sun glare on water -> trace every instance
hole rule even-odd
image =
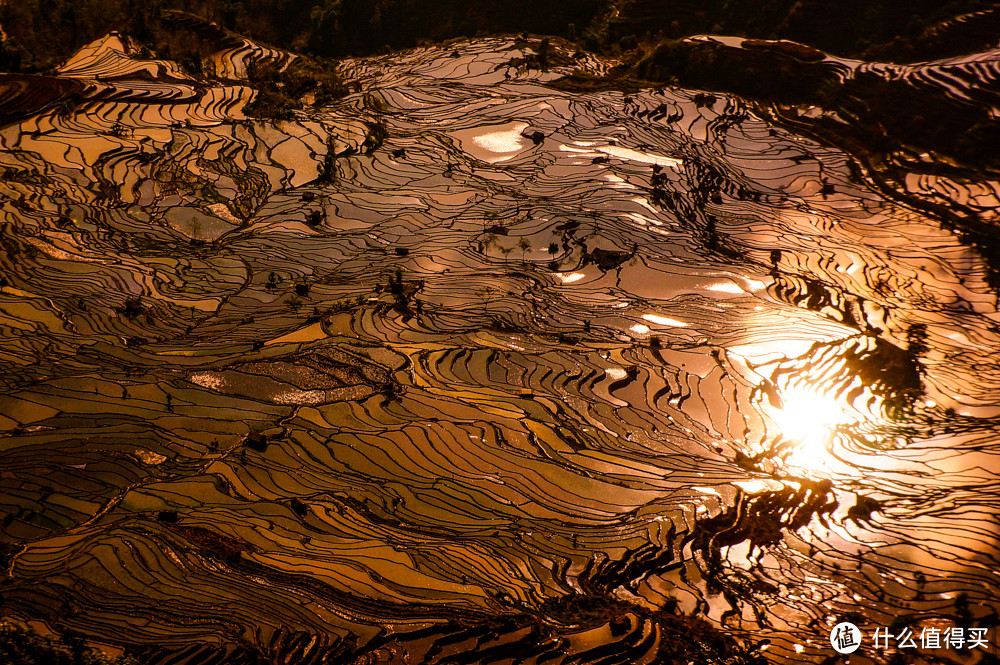
[[[785,390],[781,396],[782,408],[773,412],[771,416],[783,438],[793,443],[794,447],[786,462],[796,466],[819,468],[825,466],[825,461],[829,456],[828,447],[834,431],[837,427],[855,421],[847,412],[846,407],[835,398],[824,394],[814,389],[795,386]]]

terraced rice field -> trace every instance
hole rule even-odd
[[[600,73],[609,65],[585,55],[544,73],[525,64],[525,49],[503,39],[478,40],[342,64],[357,93],[283,123],[246,119],[248,59],[289,59],[251,44],[219,54],[213,80],[190,79],[172,63],[140,60],[114,35],[81,51],[55,78],[77,101],[46,107],[46,90],[22,89],[26,105],[37,94],[39,113],[0,130],[0,337],[4,614],[138,650],[149,663],[249,662],[254,649],[279,662],[436,663],[652,663],[677,640],[658,609],[697,613],[750,643],[767,638],[772,662],[819,662],[831,655],[829,628],[851,615],[868,637],[877,626],[987,625],[998,613],[1000,315],[979,257],[931,218],[871,187],[845,154],[765,123],[737,100],[688,90],[570,93],[546,85],[572,70]],[[908,194],[978,206],[987,217],[996,211],[998,185],[913,176]],[[983,649],[933,653],[969,663],[986,656]],[[851,662],[885,661],[891,653],[863,649]]]

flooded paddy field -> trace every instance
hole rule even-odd
[[[831,659],[830,630],[843,619],[859,625],[866,641],[850,662],[992,662],[1000,600],[1000,363],[1000,314],[980,256],[912,201],[969,207],[989,223],[997,212],[998,183],[913,175],[894,193],[873,186],[847,154],[764,121],[739,99],[693,90],[566,92],[547,84],[573,71],[602,75],[610,63],[567,52],[545,73],[531,66],[529,45],[490,38],[342,63],[342,73],[357,91],[334,105],[276,122],[247,119],[246,61],[291,58],[250,44],[218,54],[213,82],[188,78],[173,63],[139,59],[114,35],[83,50],[49,81],[16,91],[36,114],[0,129],[0,437],[4,615],[137,653],[145,663],[253,662],[252,654],[286,663],[582,663],[749,662],[762,639],[769,662],[816,663]],[[874,649],[869,638],[878,629],[987,628],[990,649]],[[696,615],[747,645],[713,662]],[[53,107],[47,100],[69,88],[76,101]]]

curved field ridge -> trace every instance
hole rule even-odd
[[[131,56],[128,42],[117,33],[111,33],[81,49],[57,70],[61,76],[90,79],[140,77],[191,79],[191,77],[183,73],[175,62],[164,60],[143,60]]]
[[[359,89],[336,105],[273,124],[244,118],[250,87],[184,79],[172,63],[136,61],[113,35],[72,58],[55,81],[84,80],[91,91],[74,107],[42,112],[0,131],[0,435],[4,614],[134,649],[146,663],[251,663],[258,653],[282,663],[647,663],[704,658],[692,612],[751,640],[772,639],[769,657],[780,662],[818,662],[829,655],[828,629],[851,611],[867,633],[896,620],[983,623],[998,611],[997,544],[1000,313],[978,256],[933,221],[854,180],[847,155],[760,121],[737,99],[678,89],[572,94],[544,84],[575,69],[601,73],[607,64],[551,48],[552,70],[539,71],[532,47],[491,38],[343,63],[343,75]],[[915,176],[905,182],[910,193],[996,212],[997,185]],[[247,44],[216,56],[226,78],[241,78],[248,59],[280,57]]]

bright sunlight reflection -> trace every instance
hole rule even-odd
[[[821,467],[826,456],[826,447],[834,429],[853,420],[839,401],[832,397],[824,395],[812,389],[794,386],[784,391],[781,396],[783,407],[771,415],[783,437],[796,445],[787,460],[791,464],[813,468]]]

